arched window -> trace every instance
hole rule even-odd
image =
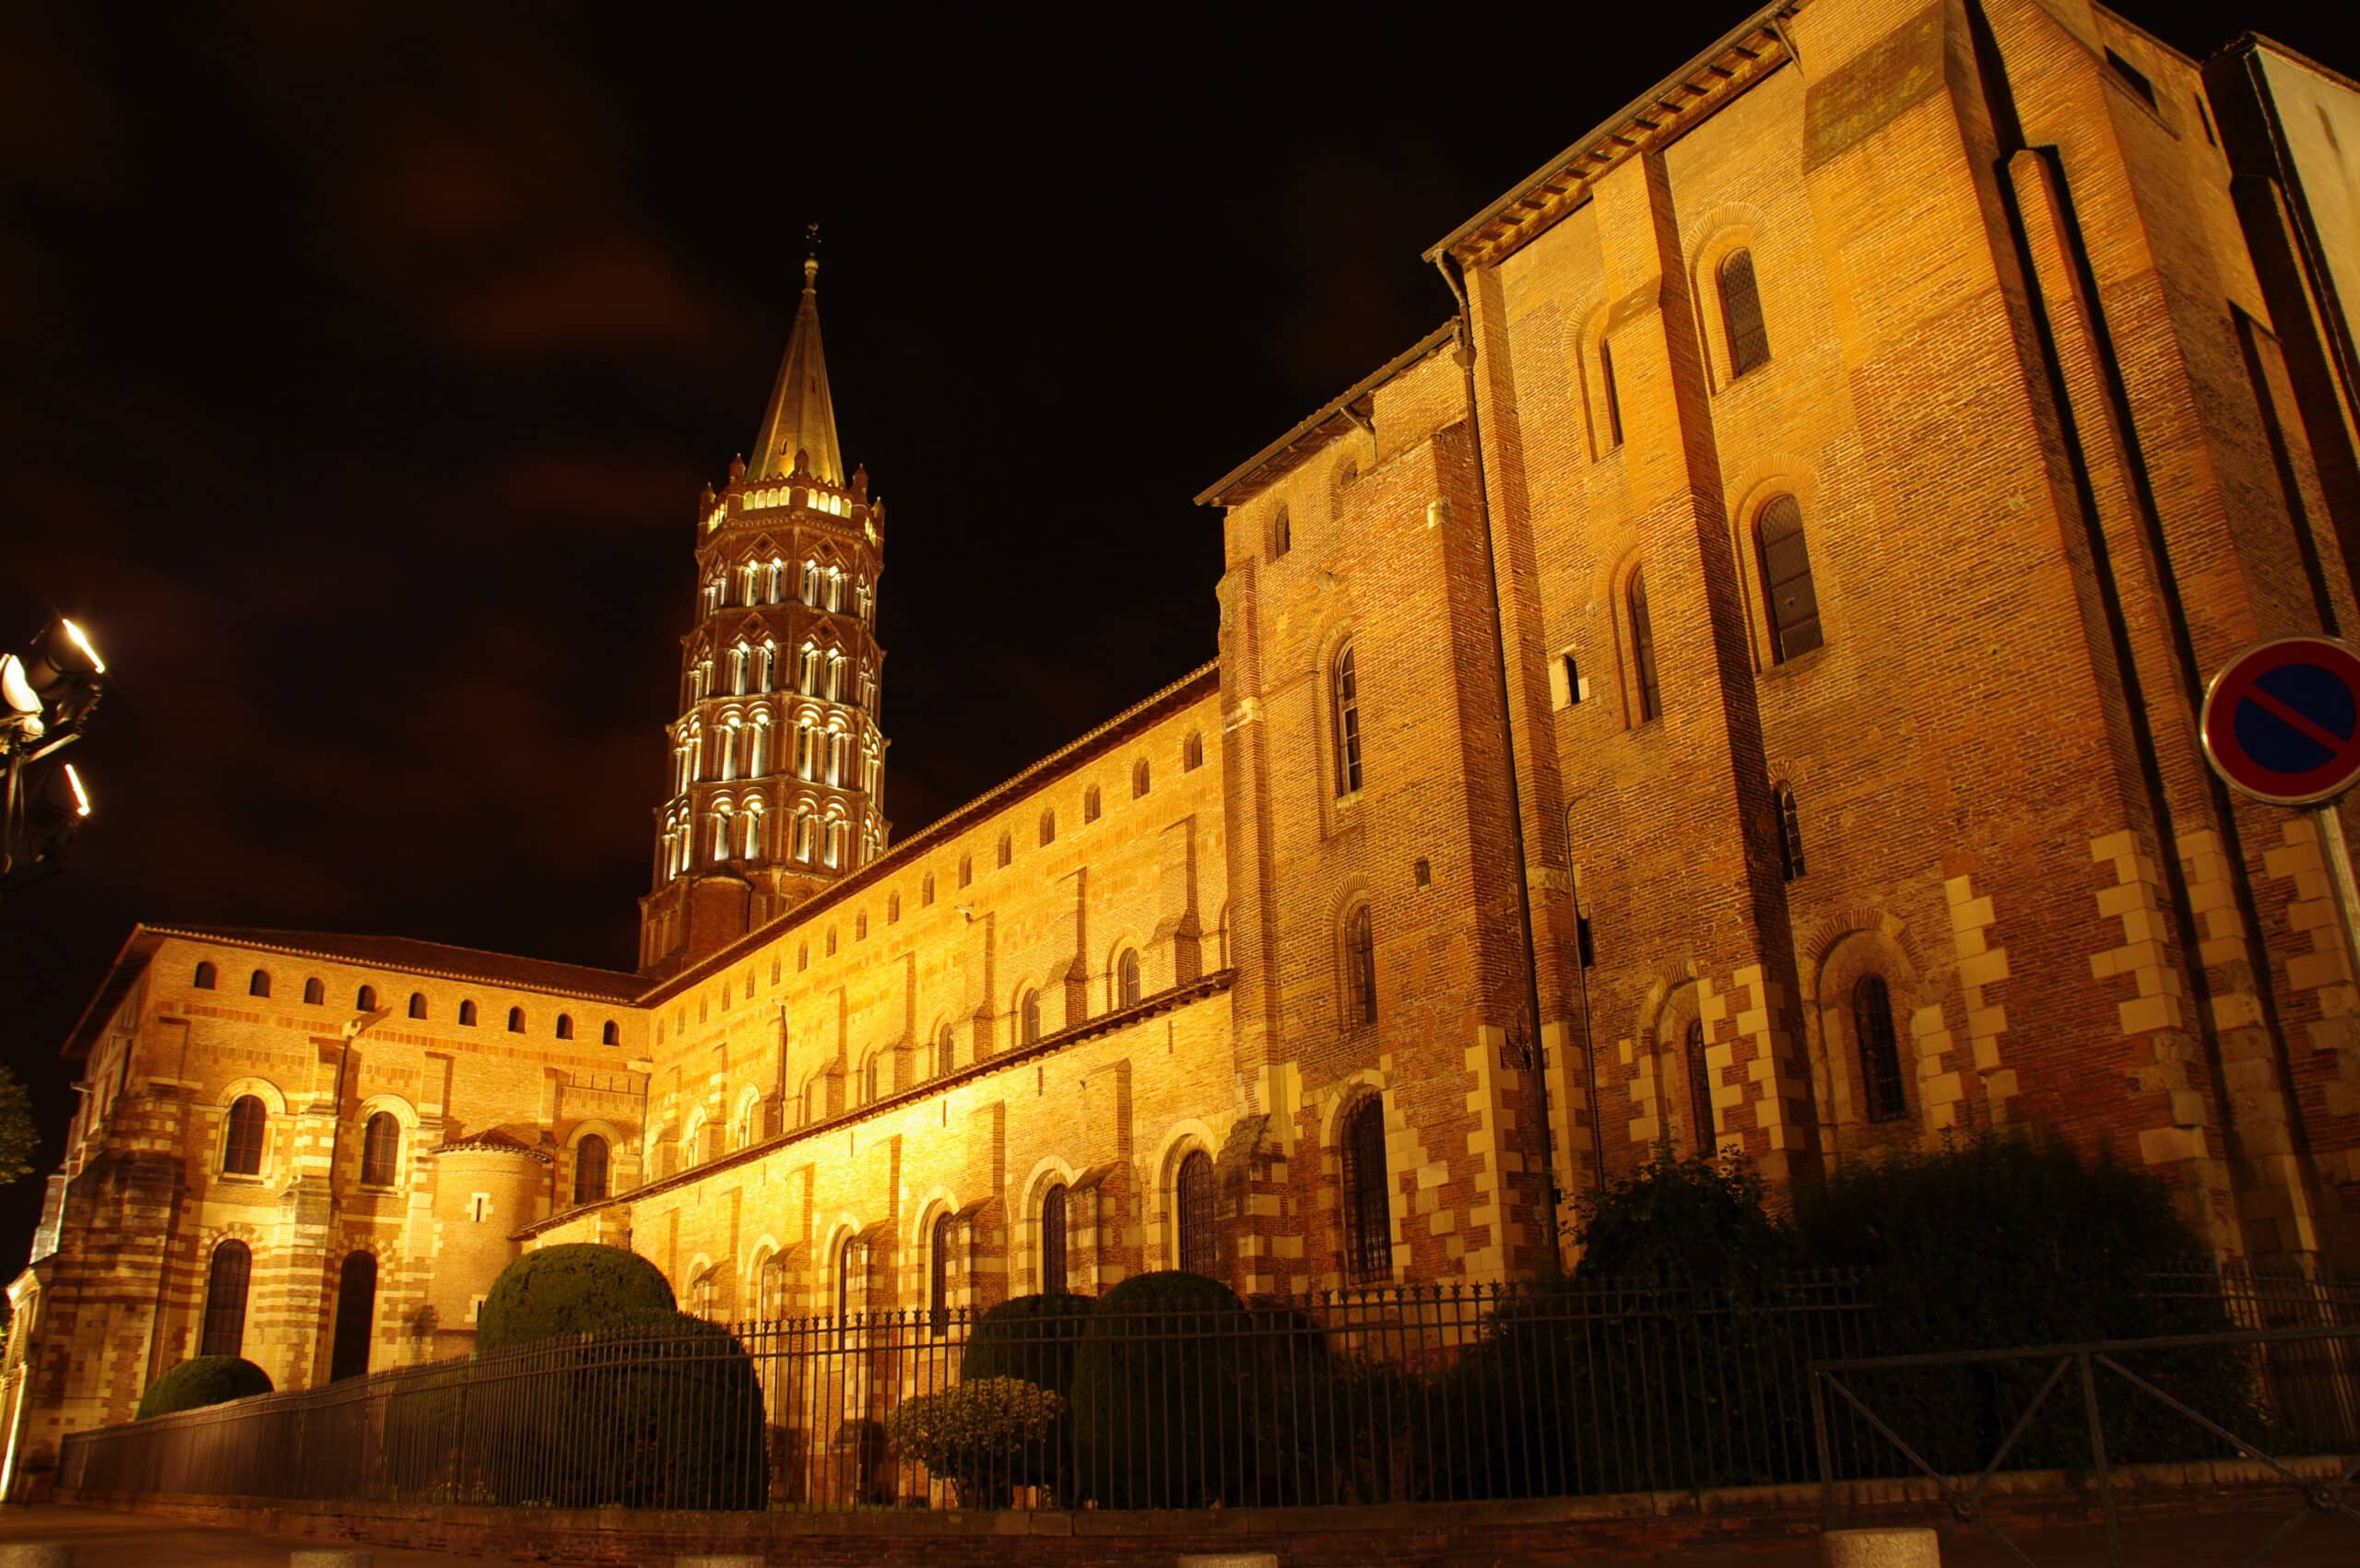
[[[302,993],[302,1000],[304,1004],[313,1006],[324,1005],[324,983],[315,977],[306,979]]]
[[[248,1093],[235,1100],[229,1110],[221,1169],[225,1174],[252,1176],[261,1174],[267,1114],[263,1100]]]
[[[332,1345],[330,1382],[364,1375],[368,1369],[372,1334],[377,1279],[377,1260],[367,1251],[356,1251],[347,1256],[341,1267]]]
[[[971,885],[973,875],[972,855],[962,855],[959,864],[959,886],[963,889]]]
[[[747,769],[748,777],[765,777],[771,770],[771,716],[767,710],[756,713],[750,734]]]
[[[1044,1294],[1065,1292],[1068,1289],[1068,1188],[1064,1183],[1052,1183],[1043,1197],[1040,1218],[1040,1291]]]
[[[414,1020],[425,1020],[428,1016],[428,1002],[422,993],[414,992],[408,996],[407,1007],[407,1017]]]
[[[825,824],[824,863],[831,867],[840,867],[844,863],[847,839],[847,825],[841,818],[831,818]]]
[[[211,1254],[199,1354],[206,1356],[237,1356],[242,1354],[252,1261],[250,1249],[242,1241],[229,1239],[218,1243]]]
[[[525,1016],[522,1007],[512,1007],[507,1015],[507,1029],[510,1033],[525,1033]]]
[[[1799,502],[1790,495],[1777,496],[1761,512],[1757,525],[1758,564],[1777,660],[1784,662],[1822,646],[1823,635]]]
[[[821,571],[816,560],[805,562],[802,577],[802,599],[805,604],[817,608],[821,601]]]
[[[1218,1269],[1214,1206],[1214,1171],[1211,1158],[1202,1149],[1192,1150],[1182,1160],[1175,1177],[1174,1199],[1176,1215],[1178,1267],[1186,1271],[1216,1278]]]
[[[360,1180],[362,1185],[388,1187],[395,1184],[400,1140],[400,1125],[396,1116],[386,1111],[379,1111],[369,1116],[364,1126]]]
[[[801,646],[798,655],[797,688],[805,696],[817,696],[819,692],[820,654],[815,644],[808,643]]]
[[[601,1043],[609,1046],[619,1045],[619,1027],[615,1020],[609,1020],[603,1022],[601,1035]]]
[[[1134,798],[1143,797],[1150,791],[1150,764],[1144,758],[1135,763],[1132,774],[1132,784]]]
[[[1725,327],[1728,335],[1730,374],[1734,379],[1766,362],[1770,357],[1753,265],[1749,251],[1740,249],[1731,252],[1720,265],[1718,277]]]
[[[1340,1131],[1347,1272],[1351,1284],[1362,1285],[1388,1281],[1393,1274],[1388,1173],[1382,1102],[1378,1096],[1369,1093],[1345,1114]]]
[[[1291,550],[1291,521],[1287,506],[1281,501],[1277,510],[1271,525],[1270,543],[1270,555],[1273,560],[1282,557]]]
[[[1853,1021],[1858,1047],[1865,1110],[1871,1122],[1895,1121],[1907,1114],[1904,1083],[1888,984],[1882,976],[1868,975],[1855,984],[1852,1000]]]
[[[201,961],[196,964],[192,979],[194,988],[212,990],[217,988],[217,967],[211,961]]]
[[[836,1303],[839,1319],[848,1318],[866,1310],[867,1288],[867,1247],[858,1236],[846,1237],[840,1251],[837,1276]]]
[[[763,851],[762,833],[764,822],[764,804],[760,796],[748,798],[742,817],[741,851],[744,857],[749,860],[761,859]]]
[[[930,906],[935,902],[936,887],[934,876],[929,872],[923,877],[921,886],[921,906]]]
[[[472,998],[461,1000],[458,1011],[458,1022],[463,1026],[474,1027],[478,1021],[478,1008],[477,1004]]]
[[[808,805],[798,804],[795,816],[793,855],[796,859],[808,863],[813,858],[817,819]]]
[[[1704,1025],[1700,1020],[1689,1021],[1683,1039],[1684,1070],[1688,1080],[1692,1149],[1698,1152],[1710,1152],[1717,1146],[1710,1069],[1706,1053]]]
[[[734,843],[733,831],[736,819],[733,805],[725,799],[714,804],[713,819],[713,856],[717,861],[726,861],[731,855]]]
[[[862,1089],[863,1103],[873,1103],[880,1098],[883,1087],[883,1065],[885,1053],[880,1051],[871,1055],[864,1065]]]
[[[729,652],[728,664],[730,689],[733,695],[746,695],[749,671],[749,648],[742,642],[734,645]]]
[[[557,1019],[555,1026],[555,1038],[561,1040],[570,1040],[573,1038],[573,1022],[569,1014],[560,1013]]]
[[[1356,459],[1348,455],[1339,464],[1335,471],[1332,483],[1334,491],[1339,495],[1357,482],[1359,472]]]
[[[931,1228],[929,1267],[929,1303],[933,1330],[939,1334],[946,1328],[950,1303],[950,1277],[952,1260],[953,1218],[948,1211],[938,1215]]]
[[[1362,785],[1361,733],[1358,713],[1357,687],[1353,650],[1348,640],[1337,654],[1332,666],[1331,701],[1336,767],[1336,795],[1340,797],[1355,793]]]
[[[1610,342],[1601,336],[1598,347],[1598,355],[1605,440],[1602,447],[1609,451],[1619,448],[1624,440],[1619,404],[1619,393]]]
[[[266,998],[271,995],[271,982],[269,974],[264,970],[257,969],[250,975],[249,993],[252,996]]]
[[[1346,1021],[1349,1027],[1373,1024],[1376,1019],[1376,993],[1372,917],[1369,905],[1363,902],[1353,909],[1345,922],[1344,938],[1347,1004]]]
[[[832,925],[828,927],[825,936],[825,953],[832,958],[837,952],[837,928]]]
[[[1201,766],[1204,760],[1204,744],[1201,733],[1193,732],[1186,737],[1184,744],[1184,771],[1193,771]]]
[[[608,1196],[609,1150],[608,1141],[600,1135],[591,1134],[584,1137],[576,1146],[574,1156],[573,1202],[578,1205],[602,1200]]]
[[[902,902],[900,894],[896,891],[889,893],[886,905],[886,920],[889,925],[897,924],[901,918]]]
[[[868,933],[868,919],[866,910],[856,913],[855,922],[855,941],[865,940]]]
[[[1141,966],[1139,953],[1135,950],[1126,950],[1117,961],[1115,975],[1115,1007],[1120,1008],[1136,1007],[1141,999]]]
[[[1638,723],[1646,723],[1660,714],[1660,696],[1657,672],[1656,654],[1643,569],[1633,572],[1626,588],[1625,596],[1637,707]]]
[[[998,841],[997,850],[997,866],[1004,868],[1012,863],[1012,835],[1003,831]]]
[[[827,657],[827,697],[830,701],[841,703],[845,701],[847,659],[840,651],[831,651]]]
[[[357,1010],[364,1012],[372,1012],[378,1009],[377,995],[372,985],[364,984],[357,988],[355,1005]]]
[[[1779,785],[1776,792],[1776,808],[1777,812],[1782,875],[1786,881],[1794,882],[1805,874],[1806,866],[1796,797],[1790,786]]]
[[[1020,1001],[1020,1043],[1032,1044],[1041,1038],[1042,1019],[1039,995],[1038,991],[1027,990]]]
[[[1083,799],[1083,820],[1085,824],[1097,820],[1102,812],[1102,797],[1100,788],[1093,784],[1085,789]]]
[[[1043,811],[1038,823],[1038,843],[1044,847],[1053,843],[1057,832],[1054,809]]]

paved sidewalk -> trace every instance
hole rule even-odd
[[[67,1543],[76,1547],[76,1568],[179,1568],[183,1564],[218,1568],[287,1568],[290,1550],[333,1549],[341,1543],[281,1538],[189,1525],[140,1515],[54,1505],[0,1505],[0,1543]],[[508,1559],[350,1544],[374,1554],[376,1568],[484,1568],[510,1562]]]

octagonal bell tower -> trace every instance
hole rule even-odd
[[[682,639],[678,717],[667,727],[669,792],[656,812],[652,891],[642,899],[641,971],[659,977],[705,956],[867,863],[883,851],[889,831],[879,806],[886,743],[878,724],[882,657],[873,629],[885,518],[863,471],[844,472],[821,345],[814,257],[804,262],[805,289],[750,463],[733,461],[726,491],[703,490],[697,506],[697,584],[690,629]]]

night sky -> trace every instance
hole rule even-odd
[[[10,6],[0,36],[0,641],[14,645],[54,606],[93,631],[115,678],[79,760],[100,808],[59,875],[0,897],[0,1052],[34,1088],[54,1156],[73,1099],[56,1046],[136,919],[386,932],[628,969],[691,599],[692,500],[752,438],[798,296],[805,225],[822,225],[820,304],[844,459],[867,466],[891,517],[879,605],[889,817],[904,835],[1215,654],[1218,519],[1189,498],[1450,313],[1422,250],[1752,9],[1748,4],[1552,8],[1502,37],[1440,30],[1470,12],[1308,9],[1227,24],[1201,8],[946,20],[914,9],[857,28],[816,7],[771,7],[765,22],[686,6],[287,4]],[[2314,0],[2132,4],[2135,19],[2199,55],[2250,26],[2357,73],[2352,27]],[[40,1204],[37,1178],[0,1193],[0,1275],[14,1271]]]

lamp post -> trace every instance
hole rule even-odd
[[[55,856],[92,812],[91,796],[79,772],[70,762],[35,771],[58,751],[80,738],[103,693],[106,666],[85,632],[73,620],[61,617],[47,624],[22,654],[0,654],[0,761],[5,763],[5,796],[0,797],[0,890],[13,885],[25,872]]]

